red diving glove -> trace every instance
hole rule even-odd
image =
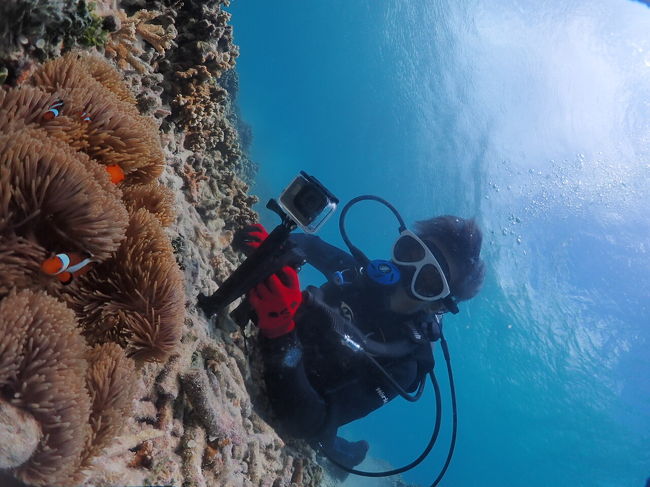
[[[248,298],[258,317],[258,325],[261,333],[268,338],[276,338],[292,331],[295,326],[293,319],[298,308],[302,301],[302,295],[298,278],[296,271],[291,266],[286,266],[279,272],[271,276],[264,282],[260,283],[248,293]]]
[[[258,248],[261,244],[269,235],[265,228],[261,224],[257,223],[243,228],[237,232],[233,241],[233,245],[236,249],[242,251],[247,256],[251,254],[254,250]]]

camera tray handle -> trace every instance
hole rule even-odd
[[[300,258],[296,252],[292,252],[288,241],[290,233],[296,228],[296,224],[283,212],[275,200],[271,200],[267,203],[267,207],[281,216],[283,222],[275,228],[261,244],[221,285],[217,291],[210,296],[200,294],[196,297],[198,306],[209,316],[221,311],[238,298],[246,293],[256,285],[276,272],[286,265],[299,266],[303,262],[297,262]]]

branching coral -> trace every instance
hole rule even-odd
[[[73,312],[54,298],[28,291],[12,294],[0,301],[0,336],[4,337],[0,344],[0,399],[28,412],[40,423],[43,435],[36,450],[27,462],[16,470],[17,476],[26,482],[37,485],[58,485],[64,483],[77,468],[87,432],[90,401],[84,383],[87,366],[85,356],[86,345],[78,330]]]
[[[216,149],[216,145],[224,140],[223,132],[218,130],[219,121],[223,120],[225,111],[223,103],[227,92],[216,84],[215,79],[205,66],[197,66],[176,74],[179,80],[183,80],[178,87],[179,92],[171,104],[179,123],[186,132],[185,146],[193,150],[207,149],[209,144],[213,145],[210,149]],[[217,139],[213,143],[212,139]]]
[[[166,49],[171,46],[176,35],[175,29],[171,26],[165,28],[161,25],[151,24],[150,22],[160,16],[160,12],[144,10],[140,10],[129,18],[123,11],[118,11],[118,17],[121,22],[121,28],[111,35],[105,49],[107,57],[115,59],[121,69],[126,70],[131,67],[142,73],[146,72],[150,67],[138,57],[145,52],[138,46],[140,37],[153,46],[159,54],[164,55]]]
[[[155,216],[141,208],[131,216],[125,239],[113,259],[98,267],[82,278],[83,286],[68,298],[73,308],[78,311],[86,336],[91,343],[114,341],[127,348],[128,354],[133,358],[151,360],[161,360],[169,356],[179,341],[184,314],[184,297],[181,274],[175,261],[170,244]]]
[[[206,175],[204,170],[200,172],[194,170],[191,166],[186,164],[183,169],[182,175],[189,192],[189,197],[192,202],[196,202],[199,200],[200,192],[200,183],[208,180],[209,179]]]
[[[187,69],[193,64],[206,66],[212,75],[217,77],[225,71],[234,67],[236,58],[239,54],[239,49],[233,42],[233,33],[232,26],[228,25],[231,15],[220,8],[220,1],[209,0],[204,2],[184,2],[180,7],[178,14],[179,18],[187,19],[179,28],[178,42],[179,46],[179,59],[182,69]]]

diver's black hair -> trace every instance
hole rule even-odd
[[[467,300],[475,296],[479,291],[484,281],[485,269],[485,264],[480,258],[480,253],[482,241],[482,232],[474,219],[464,219],[449,215],[445,215],[415,222],[415,233],[424,241],[430,240],[448,256],[451,261],[450,266],[456,270],[450,279],[449,285],[452,294],[457,301]]]

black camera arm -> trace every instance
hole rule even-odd
[[[285,214],[275,200],[271,199],[266,206],[281,217],[282,221],[261,244],[223,283],[216,292],[209,296],[199,294],[197,298],[198,306],[209,316],[219,312],[224,309],[231,303],[261,282],[287,265],[298,267],[304,263],[304,256],[294,248],[289,241],[289,234],[296,229],[297,224]]]

